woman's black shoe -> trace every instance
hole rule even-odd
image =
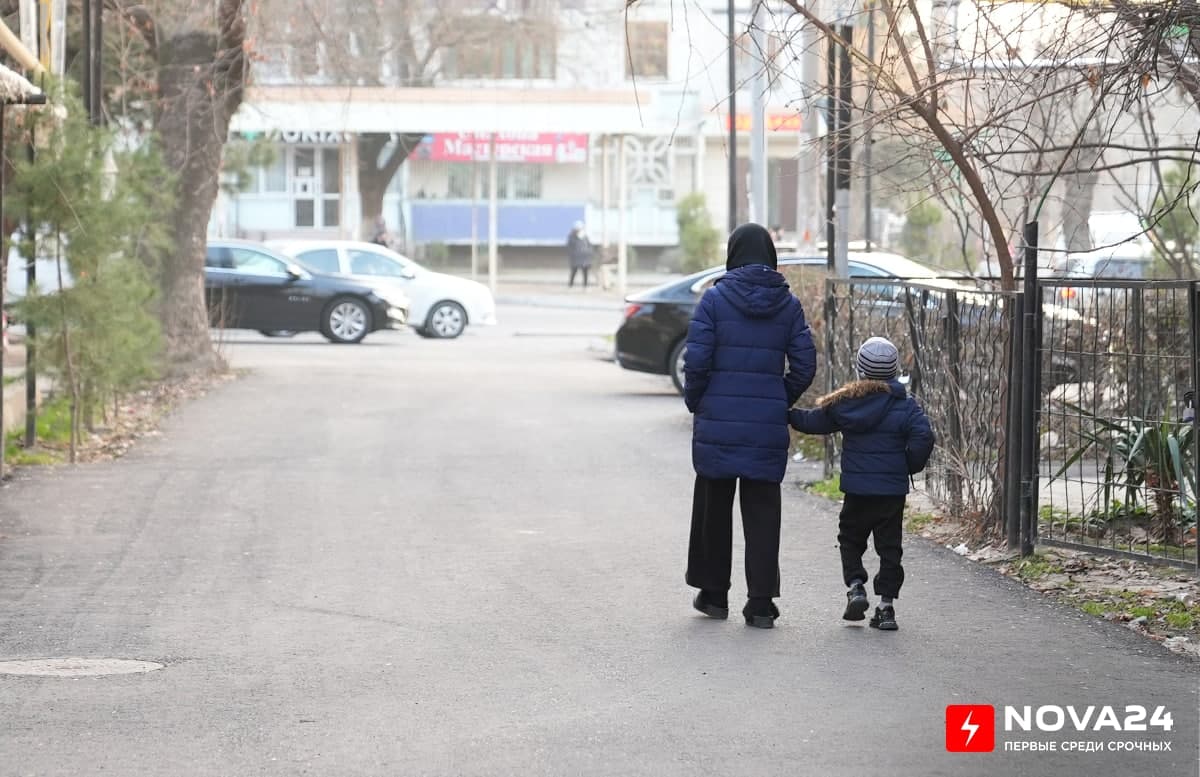
[[[856,583],[847,591],[847,604],[843,615],[843,619],[849,621],[861,621],[865,619],[865,613],[869,607],[869,603],[865,589],[862,584]]]
[[[755,600],[751,599],[742,611],[747,625],[757,628],[770,629],[774,627],[774,621],[779,617],[780,612],[773,602],[768,599],[762,600]]]
[[[884,605],[875,609],[875,613],[869,623],[870,627],[886,631],[893,631],[898,630],[898,625],[895,619],[895,615],[894,608],[890,605]]]
[[[695,609],[709,617],[717,619],[728,619],[728,609],[727,602],[713,601],[716,597],[703,590],[697,593],[693,601],[693,605]]]

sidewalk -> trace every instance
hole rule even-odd
[[[678,274],[640,272],[628,274],[626,295],[620,294],[614,286],[606,290],[601,289],[595,277],[590,278],[591,284],[584,290],[578,277],[573,288],[567,286],[565,272],[546,270],[523,270],[500,274],[497,281],[496,300],[500,304],[577,309],[610,310],[618,311],[623,308],[625,297],[683,277]],[[476,280],[486,284],[488,280],[486,274],[480,274]]]

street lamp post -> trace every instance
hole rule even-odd
[[[728,135],[728,226],[731,234],[737,226],[738,221],[737,170],[737,100],[736,55],[735,0],[728,0],[727,9],[729,106],[728,113],[729,126]]]

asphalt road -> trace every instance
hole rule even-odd
[[[243,377],[188,405],[123,461],[27,474],[0,492],[0,658],[111,657],[162,661],[161,672],[80,679],[0,676],[0,775],[688,775],[1197,775],[1197,667],[1121,628],[1055,605],[944,550],[910,539],[899,633],[885,634],[841,622],[833,505],[785,488],[782,618],[773,632],[704,619],[692,611],[683,573],[690,501],[689,419],[666,379],[623,372],[586,351],[594,333],[611,330],[616,312],[501,308],[504,325],[444,343],[393,333],[352,348],[238,335],[223,347]],[[1042,741],[1172,740],[1170,753],[1011,753],[1002,742],[1039,736],[999,732],[993,754],[946,753],[944,707],[964,703],[1003,705],[1164,705],[1174,718],[1173,732],[1049,734]]]

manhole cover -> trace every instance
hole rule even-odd
[[[145,673],[162,669],[164,665],[156,662],[126,659],[100,658],[40,658],[42,659],[0,660],[0,675],[44,676],[49,677],[85,677]]]

